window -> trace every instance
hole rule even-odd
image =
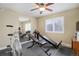
[[[48,32],[52,32],[53,31],[53,27],[52,20],[46,20],[45,25],[45,31]]]
[[[47,32],[51,32],[60,33],[64,33],[64,17],[56,17],[58,18],[54,18],[52,19],[46,20],[45,25],[45,31]]]
[[[26,23],[25,26],[25,31],[31,31],[31,23]]]

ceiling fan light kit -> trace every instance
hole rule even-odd
[[[42,7],[38,9],[41,11],[45,11],[45,9],[46,8]]]
[[[50,9],[47,7],[51,5],[55,3],[34,3],[36,4],[36,8],[30,10],[33,11],[39,9],[40,10],[40,14],[44,13],[42,12],[46,10],[52,12],[52,9]]]

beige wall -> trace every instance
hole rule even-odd
[[[38,26],[37,26],[39,31],[43,34],[47,35],[50,39],[58,41],[62,40],[64,42],[62,43],[71,44],[71,39],[75,32],[76,28],[76,22],[79,21],[79,8],[74,8],[76,9],[73,9],[65,11],[58,13],[47,16],[43,17],[40,17],[38,20]],[[45,32],[45,20],[48,19],[56,17],[61,17],[59,16],[64,16],[64,34],[56,33],[49,33]]]
[[[3,48],[10,44],[10,37],[7,36],[7,34],[15,32],[15,31],[19,29],[18,28],[20,25],[23,29],[24,31],[24,25],[26,22],[22,24],[22,23],[19,22],[19,17],[22,16],[29,17],[30,21],[32,25],[32,31],[37,28],[36,22],[37,24],[36,19],[36,18],[24,15],[25,14],[18,13],[12,10],[4,8],[6,9],[2,11],[0,11],[0,48]],[[7,28],[6,25],[13,25],[15,27],[11,28]]]
[[[0,48],[4,47],[9,44],[10,44],[10,37],[7,36],[7,34],[12,33],[16,30],[15,29],[17,30],[19,25],[18,22],[18,14],[15,12],[11,10],[7,9],[6,9],[2,11],[0,11]],[[6,25],[13,25],[15,27],[11,28],[7,28]]]
[[[38,18],[38,19],[33,17],[29,17],[30,21],[32,25],[32,32],[34,29],[38,29],[42,34],[47,35],[50,39],[58,41],[62,40],[64,42],[62,43],[71,44],[71,39],[75,32],[76,28],[76,22],[79,21],[79,8],[75,8],[77,9],[74,9],[62,12],[58,13],[43,17]],[[14,31],[14,29],[16,29],[23,24],[17,22],[20,22],[18,21],[18,17],[20,16],[22,16],[17,13],[11,10],[5,9],[7,10],[1,11],[0,12],[0,48],[3,47],[4,47],[9,44],[10,39],[9,38],[7,35],[9,33],[15,32]],[[65,24],[64,22],[64,27],[65,31],[64,29],[64,34],[54,33],[46,33],[45,30],[45,20],[48,19],[56,17],[60,17],[58,16],[64,16],[64,20]],[[6,27],[7,24],[10,24],[14,26],[14,28],[12,29]],[[23,28],[24,30],[24,27]]]

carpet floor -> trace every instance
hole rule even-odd
[[[27,47],[31,46],[32,43],[26,43],[22,45],[22,55],[25,56],[47,56],[47,54],[45,54],[45,52],[37,45],[35,45],[31,48],[27,49]],[[44,47],[45,49],[50,48],[49,52],[47,53],[51,53],[51,56],[73,56],[72,49],[67,47],[61,46],[59,47],[61,48],[55,49],[54,47],[50,46],[46,46]],[[10,56],[10,54],[6,53],[7,51],[7,49],[3,49],[5,50],[0,50],[0,56]]]
[[[41,48],[37,45],[35,45],[31,48],[27,49],[27,47],[30,47],[28,46],[32,44],[30,43],[26,43],[28,44],[24,44],[22,45],[23,49],[23,56],[47,56]],[[47,53],[51,53],[51,56],[73,56],[72,49],[67,47],[61,46],[57,49],[56,50],[53,46],[49,46],[49,44],[47,47],[47,45],[43,48],[47,49],[50,48],[49,52]]]

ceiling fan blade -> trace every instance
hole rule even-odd
[[[44,11],[40,11],[40,14],[44,13],[42,12]]]
[[[37,5],[41,5],[39,3],[35,3]]]
[[[46,6],[50,6],[51,5],[55,3],[47,3]]]
[[[33,11],[39,8],[33,8],[35,9],[31,9],[30,11]]]
[[[51,12],[54,10],[47,8],[45,9]]]
[[[37,6],[42,7],[44,6],[44,3],[35,3]]]

